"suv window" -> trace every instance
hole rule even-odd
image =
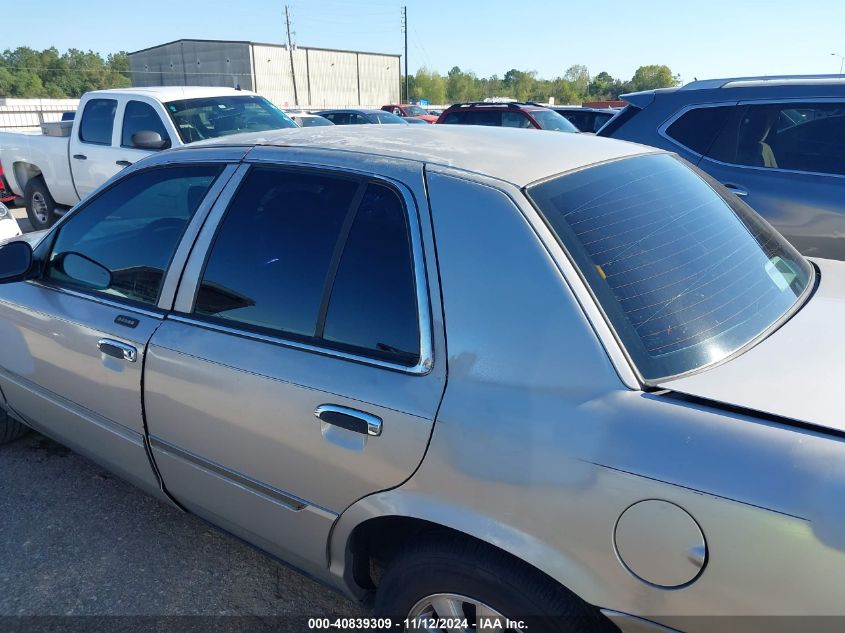
[[[159,116],[153,107],[146,103],[139,101],[132,100],[127,103],[124,111],[122,131],[122,139],[121,143],[123,147],[134,147],[132,136],[137,133],[143,131],[147,131],[158,132],[162,139],[166,141],[165,147],[170,147],[170,138]]]
[[[45,273],[46,278],[60,285],[91,291],[152,305],[157,302],[166,270],[189,221],[220,171],[220,166],[195,165],[161,168],[132,174],[108,189],[74,213],[59,229]],[[81,259],[75,255],[81,255],[87,264],[81,273],[78,265]],[[72,270],[65,266],[66,261],[78,264]]]
[[[494,126],[502,126],[502,112],[498,110],[464,110],[447,114],[443,122],[447,124],[479,125]]]
[[[506,111],[501,113],[501,125],[504,127],[529,128],[533,127],[531,121],[524,115],[520,112]]]
[[[675,141],[701,155],[705,155],[724,126],[734,106],[716,106],[714,107],[699,107],[689,110],[671,124],[666,130],[666,134]]]
[[[208,257],[194,309],[196,315],[218,323],[377,358],[412,365],[418,361],[419,339],[416,294],[405,206],[390,188],[372,183],[365,187],[360,180],[318,173],[286,172],[271,168],[256,168],[249,174],[227,212]]]
[[[81,141],[88,143],[111,145],[114,120],[118,101],[111,99],[92,99],[85,105],[80,125],[79,136]]]
[[[728,156],[723,159],[740,165],[845,175],[845,103],[810,103],[802,104],[779,104],[751,105],[743,112]]]
[[[322,115],[333,123],[337,125],[342,125],[350,123],[350,114],[348,113],[338,112],[340,113],[329,113]]]
[[[412,365],[419,361],[419,330],[414,275],[406,212],[402,201],[394,191],[384,186],[370,184],[357,211],[334,281],[323,334],[324,340],[352,350],[365,350],[367,355]]]

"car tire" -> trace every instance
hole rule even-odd
[[[24,191],[24,202],[28,218],[34,231],[50,228],[55,222],[57,217],[55,213],[57,206],[47,187],[42,175],[29,180]]]
[[[515,630],[555,633],[590,633],[619,632],[617,628],[594,607],[586,603],[574,594],[523,562],[481,542],[449,534],[443,534],[398,554],[389,562],[378,586],[373,612],[377,618],[389,618],[395,623],[410,617],[429,618],[468,617],[469,630],[475,630],[475,612],[479,606],[512,621],[523,621],[524,627]],[[434,605],[434,600],[444,607],[445,614],[427,610],[426,604]],[[430,630],[409,626],[406,631]]]
[[[13,419],[2,409],[0,409],[0,445],[9,443],[19,438],[28,433],[29,428]]]

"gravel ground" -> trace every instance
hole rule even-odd
[[[307,630],[307,617],[351,617],[364,615],[353,603],[203,522],[149,496],[60,445],[40,435],[33,433],[0,449],[0,631],[194,631],[248,631]]]

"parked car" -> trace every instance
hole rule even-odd
[[[404,104],[397,104],[395,105],[386,105],[381,108],[384,111],[390,112],[398,116],[410,119],[416,119],[421,120],[427,123],[436,123],[437,117],[418,105]]]
[[[9,203],[15,200],[16,196],[14,194],[11,190],[7,181],[3,173],[2,164],[0,164],[0,203]]]
[[[509,127],[567,132],[578,132],[577,128],[559,114],[547,108],[533,104],[514,102],[472,102],[452,105],[443,112],[437,120],[439,124],[478,125],[500,127]]]
[[[771,616],[843,615],[845,454],[842,389],[845,340],[836,333],[845,316],[845,263],[803,257],[739,198],[671,153],[581,134],[533,134],[468,126],[390,129],[362,126],[243,135],[147,157],[90,196],[47,232],[0,246],[0,401],[12,417],[0,423],[4,441],[32,426],[149,491],[230,531],[394,619],[400,630],[606,631],[665,631],[656,622],[698,633],[727,625],[734,631],[765,630],[810,630],[798,620]],[[504,615],[516,624],[483,626]]]
[[[665,89],[622,95],[629,104],[621,114],[600,131],[599,135],[639,142],[674,151],[706,171],[741,197],[780,231],[804,254],[845,260],[845,78],[838,75],[722,79],[696,81],[677,89]]]
[[[23,198],[31,224],[36,231],[51,226],[58,216],[128,165],[156,151],[244,131],[263,131],[296,126],[290,119],[263,97],[246,91],[215,87],[153,87],[94,91],[84,94],[79,105],[79,116],[43,126],[47,134],[0,133],[0,158],[11,192]]]
[[[0,201],[0,242],[22,235],[16,219],[5,205]]]
[[[577,106],[562,106],[550,105],[549,108],[562,115],[568,120],[581,132],[594,133],[598,131],[601,127],[616,115],[620,111],[607,108],[600,109]]]
[[[303,111],[289,111],[284,112],[300,127],[311,127],[328,126],[335,125],[330,121],[322,116]]]
[[[425,124],[427,125],[431,123],[420,118],[414,117],[406,117],[405,122],[409,124]]]
[[[336,110],[327,110],[315,112],[319,115],[324,117],[336,125],[382,124],[406,124],[406,120],[391,113],[380,110],[368,109],[340,109]]]

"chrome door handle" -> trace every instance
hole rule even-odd
[[[382,431],[382,419],[376,416],[360,411],[346,407],[328,404],[324,404],[317,407],[314,412],[315,416],[322,421],[348,430],[371,436],[379,436]]]
[[[748,192],[737,185],[728,183],[725,183],[725,187],[729,189],[732,193],[740,197],[746,197],[748,194]]]
[[[136,362],[137,358],[137,349],[133,346],[121,342],[113,339],[100,339],[97,344],[98,349],[104,354],[116,358],[130,362]]]

